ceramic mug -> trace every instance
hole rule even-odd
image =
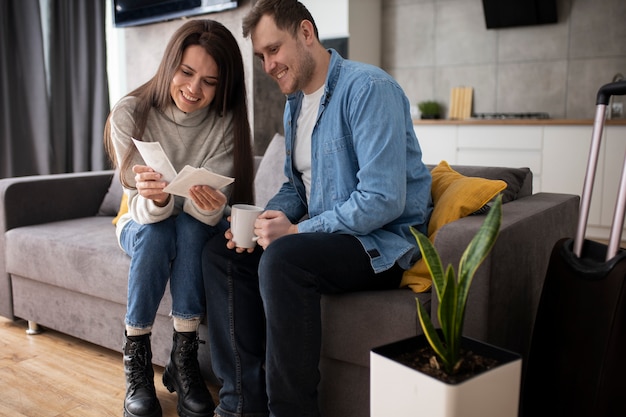
[[[256,219],[264,210],[264,208],[257,206],[245,204],[236,204],[232,206],[231,215],[231,231],[233,235],[232,239],[235,243],[237,247],[246,248],[252,248],[256,245],[256,241],[258,238],[254,233],[254,223]]]

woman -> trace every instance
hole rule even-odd
[[[126,380],[125,417],[161,416],[161,408],[155,393],[151,360],[150,334],[157,310],[169,279],[172,300],[173,348],[162,380],[170,392],[177,391],[179,416],[213,416],[214,404],[199,371],[197,329],[205,311],[201,258],[202,248],[209,237],[224,231],[224,211],[228,203],[251,203],[253,199],[252,180],[253,164],[241,52],[232,34],[220,23],[209,20],[191,20],[175,32],[168,44],[159,67],[154,77],[119,101],[110,113],[105,130],[105,143],[108,154],[120,170],[120,176],[128,202],[128,212],[121,216],[115,227],[120,246],[131,258],[124,340],[124,361]],[[159,142],[177,172],[185,166],[202,167],[218,174],[235,178],[234,183],[220,190],[201,184],[191,186],[188,198],[171,195],[163,190],[167,184],[160,173],[145,164],[130,138],[151,142]]]

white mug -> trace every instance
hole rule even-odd
[[[235,243],[237,247],[244,248],[252,248],[256,245],[256,241],[258,238],[254,233],[254,223],[256,219],[264,210],[264,208],[252,205],[244,204],[236,204],[232,206],[231,215],[231,231],[233,235],[232,239]]]

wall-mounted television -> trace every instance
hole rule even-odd
[[[236,8],[238,5],[238,0],[113,0],[113,13],[114,23],[116,27],[122,27],[135,26],[192,16],[223,11]]]
[[[487,30],[488,29],[548,24],[557,22],[557,0],[482,0]]]

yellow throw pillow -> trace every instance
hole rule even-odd
[[[120,206],[118,212],[116,216],[112,221],[112,225],[116,225],[122,215],[126,214],[128,211],[128,197],[125,191],[122,195]]]
[[[481,209],[507,187],[507,182],[500,180],[493,180],[477,177],[467,177],[452,169],[446,161],[442,161],[431,171],[432,179],[432,186],[431,191],[434,207],[428,227],[428,236],[430,241],[434,243],[435,236],[439,229],[446,224],[467,216]],[[402,288],[408,286],[415,292],[423,292],[429,290],[432,284],[430,274],[424,262],[421,259],[405,272],[401,284]]]

